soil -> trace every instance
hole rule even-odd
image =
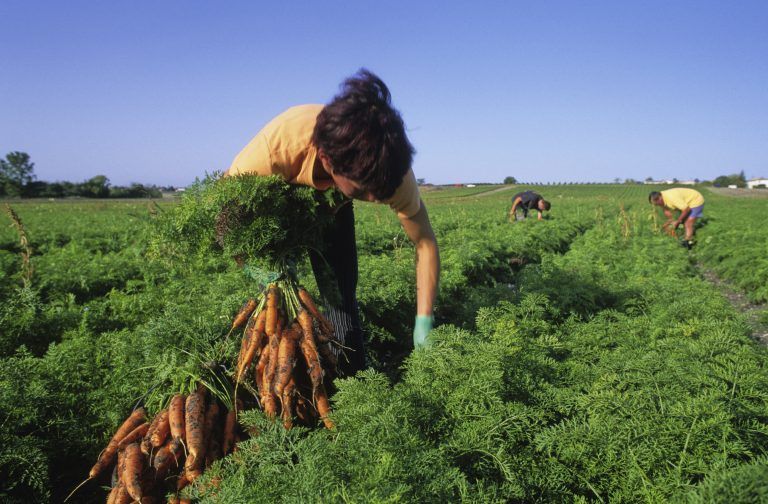
[[[751,198],[768,198],[768,189],[754,189],[738,188],[734,189],[717,187],[709,187],[708,190],[713,193],[724,196]]]

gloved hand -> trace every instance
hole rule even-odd
[[[416,315],[413,334],[414,348],[427,347],[431,346],[431,342],[429,342],[428,337],[429,332],[432,330],[434,321],[433,316],[427,315]]]

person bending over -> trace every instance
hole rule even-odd
[[[341,371],[348,376],[365,367],[363,339],[356,293],[358,268],[352,200],[387,204],[395,211],[406,234],[415,245],[416,259],[416,315],[413,334],[414,347],[425,346],[433,323],[433,305],[437,294],[440,266],[438,245],[411,166],[414,150],[406,135],[404,124],[399,112],[392,106],[390,92],[382,80],[368,70],[363,69],[344,81],[340,93],[328,104],[299,105],[288,109],[270,121],[236,156],[225,176],[252,174],[265,176],[278,174],[290,183],[309,186],[321,191],[336,187],[350,200],[335,215],[335,225],[325,237],[325,255],[311,253],[310,259],[321,293],[326,300],[333,299],[334,282],[342,298],[339,306],[330,307],[329,319],[334,323],[337,338],[353,351],[347,352],[350,362]],[[330,285],[322,281],[322,269],[328,263],[334,277]]]
[[[545,200],[536,192],[530,190],[515,194],[512,198],[512,206],[509,215],[509,220],[513,222],[519,220],[527,219],[529,210],[536,210],[538,214],[538,220],[543,220],[542,212],[550,210],[552,204]],[[521,209],[521,216],[516,212]]]
[[[675,230],[682,224],[684,224],[685,232],[685,236],[682,242],[683,246],[689,249],[693,246],[693,241],[695,233],[695,224],[697,219],[703,216],[704,199],[701,193],[691,188],[674,188],[661,191],[654,191],[649,194],[649,202],[654,205],[662,207],[667,220],[662,227],[664,230],[670,228]],[[674,218],[673,210],[679,211],[680,213],[677,219]]]

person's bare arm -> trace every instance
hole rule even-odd
[[[416,250],[417,315],[431,316],[439,285],[440,263],[438,244],[431,225],[426,208],[422,201],[420,210],[411,218],[401,217],[400,221],[405,232],[414,245]]]
[[[663,208],[663,210],[664,214],[667,219],[665,223],[663,224],[662,229],[666,228],[673,222],[674,218],[672,213],[669,209],[665,208]]]
[[[674,229],[677,229],[685,220],[692,210],[688,207],[686,207],[680,214],[680,215],[676,221],[674,221]]]
[[[538,217],[537,217],[539,221],[543,220],[543,215],[541,211],[537,211]]]
[[[513,202],[512,207],[509,213],[509,219],[510,221],[514,221],[514,217],[515,215],[516,209],[522,201],[521,197],[518,196]]]

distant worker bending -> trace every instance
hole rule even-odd
[[[543,220],[542,211],[550,211],[551,204],[542,198],[538,193],[530,190],[515,194],[512,198],[512,207],[509,213],[509,220],[512,221],[526,219],[530,210],[536,210],[538,213],[538,220]],[[518,217],[517,210],[522,210],[522,216]]]
[[[649,194],[649,202],[655,205],[662,207],[667,220],[663,226],[663,230],[673,225],[672,229],[676,230],[680,225],[684,223],[685,231],[685,236],[682,245],[690,249],[693,244],[693,239],[695,232],[695,224],[697,219],[703,216],[703,211],[704,199],[701,193],[693,189],[687,188],[674,188],[659,192],[655,190]],[[679,217],[675,220],[671,210],[676,210],[680,211]]]

